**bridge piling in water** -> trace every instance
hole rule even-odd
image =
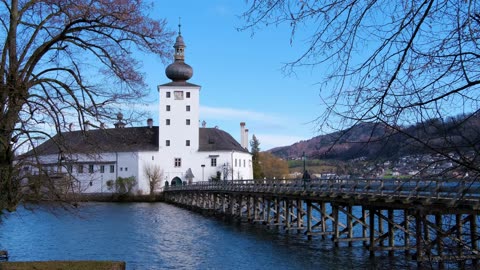
[[[471,183],[466,186],[463,179],[461,184],[449,182],[439,183],[431,180],[383,181],[375,179],[359,180],[313,180],[306,185],[301,181],[279,180],[252,180],[221,182],[203,182],[182,186],[172,186],[164,191],[165,201],[186,207],[211,211],[216,214],[226,215],[270,227],[275,227],[284,232],[294,231],[305,234],[308,240],[313,240],[316,235],[324,239],[330,237],[336,248],[345,244],[350,247],[357,242],[368,249],[372,257],[382,251],[393,257],[396,251],[404,251],[407,258],[413,258],[419,267],[434,264],[440,269],[444,268],[446,263],[456,262],[459,267],[463,268],[467,265],[477,267],[480,258],[478,218],[480,199],[480,183]],[[458,186],[462,187],[462,196],[458,194]]]

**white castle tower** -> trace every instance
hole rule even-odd
[[[192,67],[185,63],[185,44],[181,32],[180,24],[179,31],[174,46],[175,50],[174,57],[174,62],[167,67],[165,71],[167,77],[173,81],[158,86],[159,98],[159,151],[163,164],[173,164],[173,171],[163,172],[169,174],[182,175],[187,168],[183,164],[193,164],[193,155],[199,148],[199,100],[200,86],[186,82],[192,77],[193,73]]]

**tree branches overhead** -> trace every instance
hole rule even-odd
[[[416,108],[437,110],[440,105],[466,104],[466,112],[478,107],[478,95],[472,91],[480,83],[478,66],[479,7],[477,1],[353,1],[293,1],[289,0],[265,1],[250,1],[249,9],[243,14],[246,21],[245,29],[254,29],[266,25],[286,23],[290,25],[292,32],[292,42],[302,30],[302,37],[306,36],[306,48],[298,57],[284,67],[287,71],[302,66],[317,66],[328,71],[327,76],[322,80],[333,92],[324,93],[329,103],[330,113],[338,114],[352,120],[380,118],[389,122],[405,122]],[[443,107],[441,112],[449,110]]]
[[[243,15],[245,26],[241,29],[255,32],[258,28],[286,24],[291,28],[291,42],[304,42],[305,48],[297,57],[283,67],[287,73],[300,68],[313,68],[326,75],[318,79],[322,84],[321,97],[326,109],[318,118],[319,127],[327,132],[344,129],[362,122],[374,122],[386,125],[395,132],[407,132],[403,127],[436,119],[447,121],[448,116],[477,114],[479,109],[480,59],[479,43],[480,33],[480,5],[478,1],[449,0],[393,1],[372,0],[368,1],[346,0],[329,1],[303,0],[252,0]],[[430,147],[429,141],[421,141],[425,146]],[[416,139],[415,134],[406,134]]]
[[[102,0],[98,1],[84,0],[40,0],[34,1],[12,0],[0,3],[0,39],[3,45],[0,63],[0,107],[0,121],[5,124],[0,129],[12,135],[33,131],[19,128],[36,122],[31,121],[18,125],[22,120],[35,118],[39,122],[44,122],[51,118],[59,132],[67,125],[63,118],[68,114],[76,114],[81,127],[86,118],[100,119],[108,116],[107,110],[108,105],[141,97],[145,86],[137,61],[132,54],[133,49],[155,54],[163,61],[169,54],[169,41],[173,34],[165,29],[165,20],[156,20],[147,16],[150,5],[141,0]],[[114,82],[115,84],[105,85],[101,83]]]

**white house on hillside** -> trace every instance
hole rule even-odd
[[[76,181],[75,189],[84,193],[108,192],[107,182],[111,183],[120,177],[134,177],[137,183],[133,191],[145,194],[149,192],[149,180],[145,173],[146,167],[158,166],[163,174],[158,189],[166,184],[175,185],[186,182],[207,181],[213,176],[219,175],[222,180],[253,179],[252,156],[248,150],[248,132],[245,128],[245,123],[240,123],[241,143],[237,142],[231,135],[217,128],[207,128],[204,123],[200,126],[199,122],[200,86],[187,82],[193,75],[193,69],[183,61],[185,45],[180,30],[174,46],[175,50],[174,62],[166,68],[166,76],[172,81],[158,86],[159,98],[159,125],[154,127],[152,118],[147,120],[147,125],[142,127],[126,127],[120,112],[117,117],[118,121],[113,128],[106,128],[72,131],[57,135],[37,147],[39,165],[23,169],[37,175],[39,168],[51,174],[72,176]]]

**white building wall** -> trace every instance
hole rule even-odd
[[[147,190],[139,173],[140,168],[138,154],[134,152],[122,152],[118,153],[103,153],[93,156],[80,154],[70,155],[59,163],[57,155],[47,155],[39,157],[43,169],[51,173],[64,173],[72,176],[76,192],[87,193],[102,193],[115,192],[114,188],[109,188],[107,184],[109,180],[115,181],[119,177],[136,177],[137,185],[134,191],[141,190]],[[31,168],[30,174],[38,174],[38,169]]]
[[[203,181],[207,181],[216,176],[218,170],[221,172],[221,180],[227,172],[227,180],[252,179],[253,173],[251,158],[250,153],[231,151],[220,151],[204,152],[192,151],[184,152],[182,158],[182,163],[180,167],[174,167],[173,161],[163,156],[161,152],[147,151],[149,152],[139,152],[103,153],[94,157],[87,155],[76,155],[68,157],[62,163],[58,163],[58,159],[57,155],[50,155],[40,157],[44,169],[52,173],[67,173],[71,168],[71,174],[75,180],[75,191],[83,193],[105,193],[114,192],[115,188],[109,188],[107,184],[109,180],[115,181],[119,177],[135,177],[137,184],[133,193],[144,194],[150,193],[148,177],[145,174],[145,166],[152,164],[157,164],[162,171],[163,175],[157,188],[158,191],[164,186],[166,181],[170,182],[175,177],[179,177],[182,181],[186,181],[185,176],[186,171],[190,168],[194,176],[193,182]],[[212,165],[212,159],[217,160]],[[93,171],[90,170],[92,165]],[[83,167],[83,171],[79,168]],[[103,165],[103,173],[101,168]]]
[[[143,194],[149,194],[150,192],[149,180],[145,172],[145,168],[152,165],[158,165],[162,173],[163,174],[164,169],[161,163],[161,159],[159,153],[151,151],[149,152],[140,152],[138,155],[138,178],[137,183],[139,192]],[[162,177],[159,182],[155,191],[159,191],[164,184],[164,177],[162,174]]]
[[[165,180],[170,182],[175,177],[179,177],[182,179],[188,168],[191,168],[195,176],[195,167],[196,161],[195,154],[199,147],[199,100],[200,86],[159,86],[159,145],[160,163],[164,169],[164,174]],[[180,161],[176,163],[176,159]]]
[[[225,171],[228,170],[226,180],[253,179],[253,172],[251,164],[251,155],[248,153],[232,151],[213,151],[211,152],[199,152],[198,154],[200,163],[199,166],[201,170],[201,164],[205,164],[204,171],[204,180],[207,181],[213,177],[215,177],[218,171],[220,171],[222,181],[225,177]],[[212,160],[212,159],[216,159],[216,165]]]

